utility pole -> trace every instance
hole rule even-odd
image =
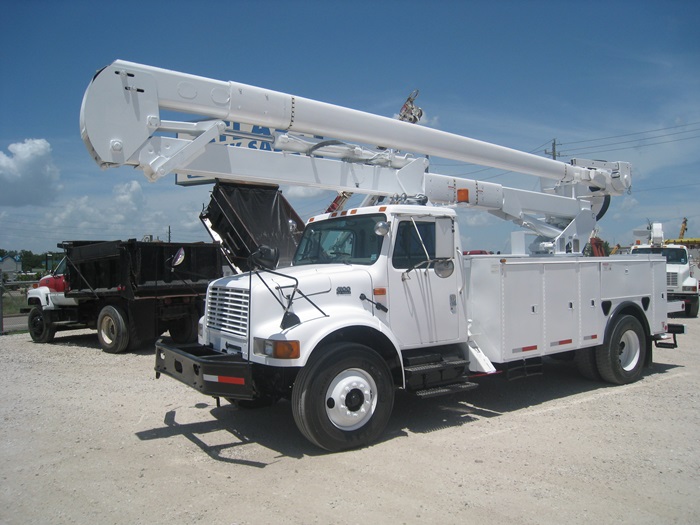
[[[552,139],[552,149],[551,151],[545,150],[545,154],[547,155],[551,155],[552,159],[556,160],[558,155],[557,154],[556,148],[557,144],[556,142],[556,138]]]
[[[172,242],[171,241],[171,228],[169,224],[168,229],[168,243]]]

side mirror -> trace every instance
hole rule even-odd
[[[274,270],[277,266],[279,259],[279,252],[278,248],[274,248],[264,245],[260,245],[257,250],[250,255],[249,260],[252,267],[263,268],[263,269]]]
[[[390,230],[390,226],[388,222],[384,221],[379,221],[375,224],[374,228],[374,232],[377,236],[381,236],[383,237],[387,235],[388,234]]]
[[[433,268],[434,266],[435,274],[440,278],[446,278],[451,276],[454,271],[455,266],[453,260],[443,259],[435,262]]]
[[[185,251],[183,247],[180,247],[172,258],[171,263],[171,265],[173,268],[182,264],[185,259]]]

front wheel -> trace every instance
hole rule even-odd
[[[170,322],[168,326],[170,335],[174,342],[180,344],[185,344],[197,341],[198,325],[198,317],[193,315],[187,317],[181,318]]]
[[[31,337],[34,342],[43,343],[48,343],[53,340],[56,332],[56,329],[48,320],[40,307],[35,306],[31,310],[28,316],[28,329]]]
[[[108,353],[120,353],[127,349],[129,342],[129,332],[125,314],[121,308],[109,305],[104,307],[99,314],[97,324],[98,339],[104,351]]]
[[[697,318],[698,316],[700,304],[700,297],[694,297],[687,303],[687,307],[685,311],[687,317],[692,318]]]
[[[373,442],[383,431],[390,417],[394,399],[394,388],[389,369],[386,363],[376,352],[365,346],[352,343],[336,343],[323,348],[319,348],[299,374],[293,388],[292,401],[293,415],[298,428],[307,439],[318,446],[332,452],[365,446]]]
[[[599,373],[605,381],[616,384],[627,384],[637,381],[641,376],[647,350],[647,339],[643,328],[638,319],[630,315],[625,315],[615,320],[611,330],[604,344],[596,348],[596,361]]]

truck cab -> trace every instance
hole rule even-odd
[[[262,271],[222,278],[209,286],[206,316],[200,321],[200,343],[223,353],[240,353],[251,361],[269,365],[304,366],[315,348],[325,340],[346,337],[349,330],[370,339],[383,338],[398,360],[400,350],[457,342],[466,338],[464,299],[459,291],[463,277],[455,213],[451,209],[397,205],[369,207],[325,214],[309,219],[290,267],[273,272]],[[290,360],[279,361],[276,349],[284,343],[298,346],[298,354]],[[239,296],[238,311],[230,312],[231,296]]]
[[[667,285],[667,296],[669,301],[681,301],[685,303],[686,317],[698,317],[699,301],[698,279],[695,275],[697,264],[690,255],[686,246],[670,244],[649,244],[632,246],[631,254],[659,254],[665,256],[667,263],[666,281]]]
[[[77,300],[65,296],[65,292],[67,288],[66,275],[67,259],[64,257],[52,273],[40,279],[39,284],[27,292],[27,301],[30,306],[39,306],[45,309],[51,309],[55,307],[70,306],[76,306]]]

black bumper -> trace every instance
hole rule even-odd
[[[214,351],[210,348],[194,344],[173,346],[172,341],[168,339],[159,339],[156,343],[156,360],[155,365],[156,377],[164,374],[206,395],[217,397],[246,400],[255,399],[255,390],[252,377],[252,364],[238,355],[223,354]]]

